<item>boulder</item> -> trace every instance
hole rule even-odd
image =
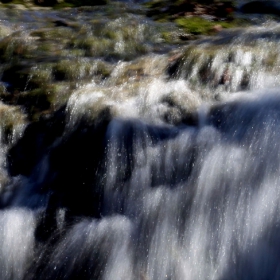
[[[240,7],[240,11],[244,13],[250,13],[267,14],[271,14],[280,15],[280,3],[277,1],[253,1],[243,5]]]

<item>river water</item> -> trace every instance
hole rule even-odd
[[[1,97],[0,202],[0,280],[39,279],[170,280],[225,279],[280,279],[280,94],[279,70],[280,66],[280,25],[273,19],[267,18],[250,27],[222,32],[211,38],[205,37],[189,42],[179,42],[176,28],[172,24],[154,23],[144,17],[142,7],[124,3],[100,8],[83,8],[58,11],[4,9],[0,11]],[[172,42],[165,41],[167,29]]]

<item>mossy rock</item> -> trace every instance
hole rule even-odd
[[[2,25],[0,25],[0,39],[1,39],[11,34],[12,33],[12,29],[6,26]]]
[[[28,83],[29,77],[29,73],[30,69],[26,65],[22,64],[15,64],[10,66],[5,69],[4,70],[2,74],[2,81],[8,84],[9,86],[9,91],[17,90],[22,91],[25,89]]]
[[[48,96],[48,101],[49,99],[51,105],[51,109],[54,110],[66,104],[73,91],[71,87],[68,82],[59,82],[51,84],[47,87],[47,91],[46,93]]]
[[[48,95],[45,89],[36,89],[29,91],[20,93],[18,96],[18,105],[24,105],[25,110],[29,113],[29,115],[34,113],[34,111],[43,111],[49,109],[51,105]]]
[[[233,21],[229,22],[223,21],[212,21],[205,19],[201,17],[183,17],[175,20],[176,24],[180,27],[184,29],[185,32],[195,35],[209,35],[217,33],[216,29],[220,29],[237,27],[241,25],[239,21]]]
[[[43,64],[33,67],[29,66],[31,65],[20,63],[22,64],[15,64],[7,67],[3,70],[2,75],[2,81],[7,83],[9,86],[9,90],[11,91],[15,90],[24,91],[30,90],[41,87],[44,87],[51,82],[52,78],[51,66],[47,64]]]
[[[216,34],[217,30],[225,28],[239,27],[243,20],[235,19],[233,13],[235,9],[235,2],[230,0],[208,0],[202,1],[188,0],[178,0],[174,1],[166,0],[155,0],[144,4],[148,10],[147,15],[159,22],[174,22],[186,33],[194,35],[209,35]],[[182,40],[196,39],[186,36],[181,36]]]
[[[64,2],[72,4],[76,6],[88,6],[105,5],[107,4],[111,1],[107,0],[67,0]]]
[[[211,14],[220,17],[226,17],[230,13],[229,9],[233,10],[235,6],[235,1],[229,0],[204,0],[206,1],[201,0],[195,1],[197,0],[177,0],[173,1],[167,0],[153,0],[144,4],[148,9],[147,15],[158,18],[168,17],[170,18],[187,13],[191,13],[196,12],[196,8],[205,9],[205,14]]]
[[[25,40],[20,35],[14,34],[9,35],[11,36],[6,37],[0,41],[0,59],[5,62],[13,60],[14,61],[26,58],[31,58],[33,55],[34,47]]]
[[[52,80],[52,64],[49,64],[43,63],[31,68],[29,73],[29,77],[27,87],[30,88],[35,88],[44,87],[50,84]]]
[[[98,61],[94,66],[93,71],[94,75],[100,77],[101,79],[105,79],[109,77],[110,76],[113,69],[112,65],[109,64],[102,61]]]
[[[236,46],[232,44],[224,45],[204,45],[204,44],[188,47],[182,55],[170,63],[167,69],[168,74],[172,78],[178,79],[182,78],[187,80],[192,90],[197,91],[203,89],[210,96],[213,92],[217,92],[214,98],[220,98],[226,92],[228,93],[252,89],[259,86],[257,78],[261,75],[264,76],[275,75],[278,71],[280,64],[280,57],[277,51],[277,46],[273,44],[267,45],[267,49],[256,45],[252,45],[248,41],[248,45]],[[278,80],[273,83],[277,84]],[[232,35],[234,36],[234,31]]]
[[[59,42],[64,44],[64,43],[69,41],[72,37],[74,37],[73,31],[71,28],[60,26],[58,26],[54,28],[53,27],[40,29],[38,30],[32,31],[30,34],[31,36],[41,38],[39,39],[43,41],[48,40],[59,41]]]
[[[6,144],[13,143],[19,137],[18,133],[20,133],[20,128],[24,127],[27,122],[26,116],[22,112],[19,107],[11,106],[6,105],[0,102],[0,121],[1,141]]]
[[[53,69],[53,73],[55,78],[57,81],[70,80],[76,80],[78,81],[86,78],[92,75],[92,67],[88,60],[74,60],[68,59],[70,60],[63,60],[54,65]]]
[[[105,38],[91,37],[85,37],[87,38],[79,39],[73,43],[73,48],[79,48],[85,50],[85,54],[86,56],[90,56],[99,57],[107,55],[107,54],[112,52],[114,46],[113,41]]]
[[[105,5],[109,3],[109,0],[67,0],[63,1],[55,0],[34,0],[34,2],[36,5],[50,7],[58,8],[71,7],[89,6],[104,5]]]
[[[185,31],[192,34],[197,35],[205,34],[209,34],[212,27],[212,23],[199,17],[193,17],[189,18],[180,18],[174,21],[179,25],[177,26],[184,28]]]

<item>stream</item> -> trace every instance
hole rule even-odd
[[[0,245],[0,280],[75,280],[79,279],[126,280],[191,280],[280,279],[280,76],[280,25],[276,18],[254,15],[251,26],[219,31],[215,36],[200,36],[195,40],[185,40],[187,35],[173,23],[153,21],[145,16],[145,8],[135,3],[114,2],[105,6],[85,7],[57,10],[47,8],[27,9],[11,6],[0,9]]]

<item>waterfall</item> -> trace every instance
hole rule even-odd
[[[260,25],[223,31],[213,37],[204,37],[188,42],[165,42],[162,29],[177,37],[175,24],[153,22],[143,16],[143,11],[132,0],[106,7],[86,7],[57,11],[24,11],[20,13],[7,9],[0,10],[0,77],[0,280],[72,280],[77,279],[124,280],[189,280],[280,279],[280,140],[280,84],[278,75],[280,64],[280,25],[271,19]]]
[[[237,101],[211,109],[204,125],[198,128],[186,126],[176,131],[165,128],[165,135],[161,134],[160,128],[152,127],[139,123],[128,124],[120,121],[115,121],[109,125],[110,139],[108,153],[109,163],[105,191],[106,204],[104,208],[112,213],[120,213],[130,218],[135,223],[136,247],[136,270],[145,271],[146,279],[278,279],[278,242],[276,237],[278,233],[279,189],[279,149],[278,145],[279,131],[279,96],[261,96],[255,101]]]

